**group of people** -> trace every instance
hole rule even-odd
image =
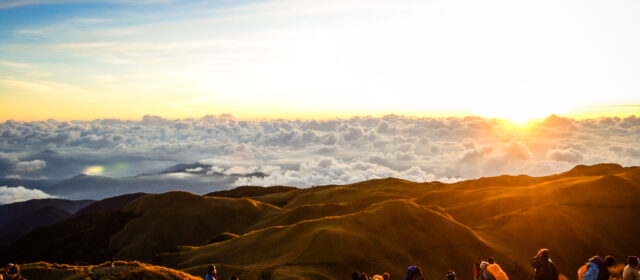
[[[584,265],[579,268],[578,273],[578,280],[599,280],[603,279],[608,280],[610,276],[609,268],[616,264],[616,260],[611,256],[607,256],[603,259],[599,256],[594,256],[587,261]]]
[[[578,280],[608,280],[611,278],[610,269],[612,267],[617,263],[613,256],[607,256],[603,258],[599,256],[594,256],[587,261],[584,265],[579,268],[577,272]],[[541,249],[536,256],[532,259],[531,263],[535,271],[535,280],[558,280],[559,276],[558,275],[557,269],[550,257],[550,253],[548,249]],[[627,259],[627,264],[624,268],[621,278],[616,278],[623,280],[640,280],[639,259],[635,256],[629,256]]]
[[[613,267],[616,263],[614,256],[607,256],[603,258],[599,256],[594,256],[578,269],[578,280],[607,280],[611,277],[609,268]],[[550,251],[547,249],[542,249],[531,259],[531,264],[535,272],[534,280],[559,280],[559,274],[555,264],[550,257]],[[477,257],[476,261],[473,266],[473,280],[510,280],[503,270],[495,261],[494,257],[488,257],[486,261],[481,257]],[[621,280],[640,280],[640,259],[634,255],[627,258],[627,264],[624,268]],[[17,264],[9,263],[0,276],[0,280],[25,280],[20,274],[20,269]],[[390,274],[386,272],[380,275],[375,275],[369,278],[365,272],[353,272],[352,276],[352,280],[386,280],[390,279]],[[420,267],[416,265],[412,265],[408,269],[403,279],[406,280],[424,280]],[[216,265],[212,264],[208,266],[208,271],[205,276],[205,280],[219,280],[217,273]],[[447,280],[456,280],[456,273],[450,269],[445,276]],[[231,280],[239,280],[237,276],[232,276]]]
[[[612,256],[607,256],[603,259],[599,256],[594,256],[587,261],[578,271],[578,280],[598,280],[609,279],[611,275],[610,274],[609,268],[614,266],[616,262]],[[639,265],[640,261],[637,256],[629,256],[627,259],[627,263],[622,273],[622,280],[640,280],[640,276]]]
[[[369,276],[364,272],[359,272],[357,271],[352,273],[352,280],[387,280],[390,278],[390,274],[386,272],[380,275],[375,275],[371,277],[367,277]]]
[[[607,256],[603,258],[599,256],[594,256],[587,261],[578,271],[578,280],[609,280],[611,276],[610,269],[617,263],[613,256]],[[547,249],[542,249],[530,260],[535,273],[534,280],[559,280],[559,274],[555,264],[550,257],[550,251]],[[494,257],[488,257],[486,261],[481,257],[477,257],[476,261],[473,266],[473,280],[508,280],[509,278],[500,266],[495,261]],[[620,278],[613,278],[621,280],[640,280],[640,259],[635,256],[629,256],[625,267]],[[408,269],[403,279],[406,280],[424,280],[420,266],[412,265]],[[389,274],[385,272],[382,276],[377,275],[369,279],[365,273],[354,272],[352,276],[352,280],[385,280],[389,279]],[[456,280],[456,275],[454,271],[450,270],[445,274],[446,280]]]
[[[482,257],[477,257],[475,264],[474,262],[473,270],[474,280],[507,280],[509,279],[506,274],[502,269],[495,261],[494,257],[488,257],[485,262]]]

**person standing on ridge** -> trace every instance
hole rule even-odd
[[[487,270],[489,263],[484,261],[480,263],[481,274],[480,279],[483,280],[496,280],[494,276]]]
[[[624,267],[622,280],[640,280],[640,272],[638,266],[639,266],[639,262],[638,257],[634,256],[629,256],[628,259],[628,264],[625,268]]]
[[[535,275],[534,280],[558,280],[558,274],[557,269],[555,265],[550,258],[550,251],[546,248],[540,250],[536,256],[532,258],[531,264],[535,271]]]
[[[404,280],[423,280],[420,267],[417,266],[417,265],[413,265],[409,267],[407,272],[404,277]]]
[[[205,277],[205,280],[218,280],[217,272],[216,267],[214,264],[212,264],[208,266],[208,272]]]
[[[610,276],[611,276],[610,273],[609,268],[614,266],[616,262],[615,258],[611,255],[607,255],[604,259],[604,261],[600,267],[599,265],[599,269],[598,280],[609,280]]]
[[[479,280],[481,276],[481,272],[480,265],[483,260],[482,257],[477,256],[476,261],[473,266],[473,280]]]

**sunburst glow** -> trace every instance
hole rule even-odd
[[[105,169],[103,166],[96,165],[94,166],[88,166],[84,169],[83,173],[87,175],[102,175]]]

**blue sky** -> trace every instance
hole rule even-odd
[[[11,0],[0,3],[0,78],[1,120],[83,119],[110,118],[138,119],[147,113],[172,118],[198,117],[211,113],[230,113],[242,118],[324,118],[395,113],[416,116],[454,116],[475,115],[504,118],[519,121],[547,116],[553,113],[574,117],[625,116],[638,113],[638,106],[612,107],[608,105],[638,105],[640,86],[636,79],[640,74],[640,41],[632,35],[640,32],[640,4],[630,1],[589,2],[579,1],[539,1],[532,3],[505,1],[306,1],[277,0],[265,1],[153,1]]]

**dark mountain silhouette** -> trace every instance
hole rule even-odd
[[[81,174],[78,175],[47,188],[47,193],[54,195],[63,195],[67,197],[73,198],[81,196],[89,196],[93,193],[97,193],[99,195],[103,193],[117,192],[119,187],[122,183],[118,180],[113,178],[91,175]]]
[[[90,214],[110,210],[117,210],[122,208],[132,201],[147,194],[143,193],[133,193],[109,198],[97,201],[79,210],[75,215],[77,216]]]
[[[267,194],[287,192],[298,190],[298,188],[285,186],[258,187],[256,186],[242,186],[229,190],[225,190],[213,192],[206,194],[206,196],[217,197],[229,197],[233,198],[250,197],[262,196]]]
[[[46,226],[55,224],[64,221],[73,215],[68,212],[51,206],[47,206],[38,209],[8,223],[0,227],[0,248],[7,246],[20,237],[29,232],[35,229]]]
[[[209,263],[216,263],[222,279],[228,279],[233,273],[243,279],[340,279],[357,270],[371,274],[387,271],[399,279],[410,264],[421,265],[426,275],[443,275],[449,269],[454,269],[462,279],[471,274],[471,264],[477,256],[493,256],[512,279],[528,279],[532,272],[528,261],[541,248],[549,248],[559,271],[574,280],[576,270],[589,256],[610,254],[622,261],[640,246],[640,226],[637,222],[637,214],[640,210],[640,167],[625,167],[609,164],[577,167],[564,173],[542,177],[502,176],[446,184],[438,182],[418,183],[392,178],[371,180],[353,184],[324,186],[302,189],[244,187],[226,192],[213,193],[214,197],[177,192],[141,196],[119,209],[76,216],[55,225],[35,230],[19,239],[9,248],[17,262],[44,261],[72,263],[76,261],[98,263],[115,256],[120,259],[146,261],[200,275]]]
[[[100,199],[131,193],[139,192],[146,193],[160,193],[178,189],[182,189],[197,193],[206,193],[216,189],[215,185],[218,184],[224,186],[232,184],[237,178],[233,178],[229,176],[218,178],[214,180],[203,180],[201,175],[189,175],[193,177],[185,178],[170,174],[152,175],[143,175],[134,177],[114,178],[100,176],[86,175],[82,174],[57,184],[47,189],[47,193],[73,199],[89,198]]]
[[[36,199],[27,201],[8,204],[0,205],[0,248],[7,246],[25,234],[35,229],[64,221],[80,209],[93,202],[92,200],[75,201],[60,199]]]
[[[72,214],[86,206],[94,202],[94,200],[83,200],[77,201],[61,199],[36,199],[27,201],[8,204],[0,205],[0,227],[16,219],[45,207],[53,207]]]
[[[24,263],[44,260],[59,263],[100,263],[111,259],[117,252],[109,247],[109,239],[119,231],[130,221],[137,216],[133,213],[122,213],[118,210],[109,210],[100,212],[73,217],[57,224],[37,229],[23,236],[5,248],[2,251],[12,253],[0,255],[0,263],[14,262],[19,263]]]
[[[143,174],[131,177],[113,178],[101,176],[81,174],[46,188],[46,192],[53,195],[70,199],[100,199],[132,193],[160,193],[177,190],[183,190],[199,194],[203,194],[218,190],[226,189],[233,184],[238,178],[245,177],[264,177],[265,173],[235,174],[226,175],[222,173],[206,174],[206,172],[182,172],[193,165],[177,165],[158,174]]]

